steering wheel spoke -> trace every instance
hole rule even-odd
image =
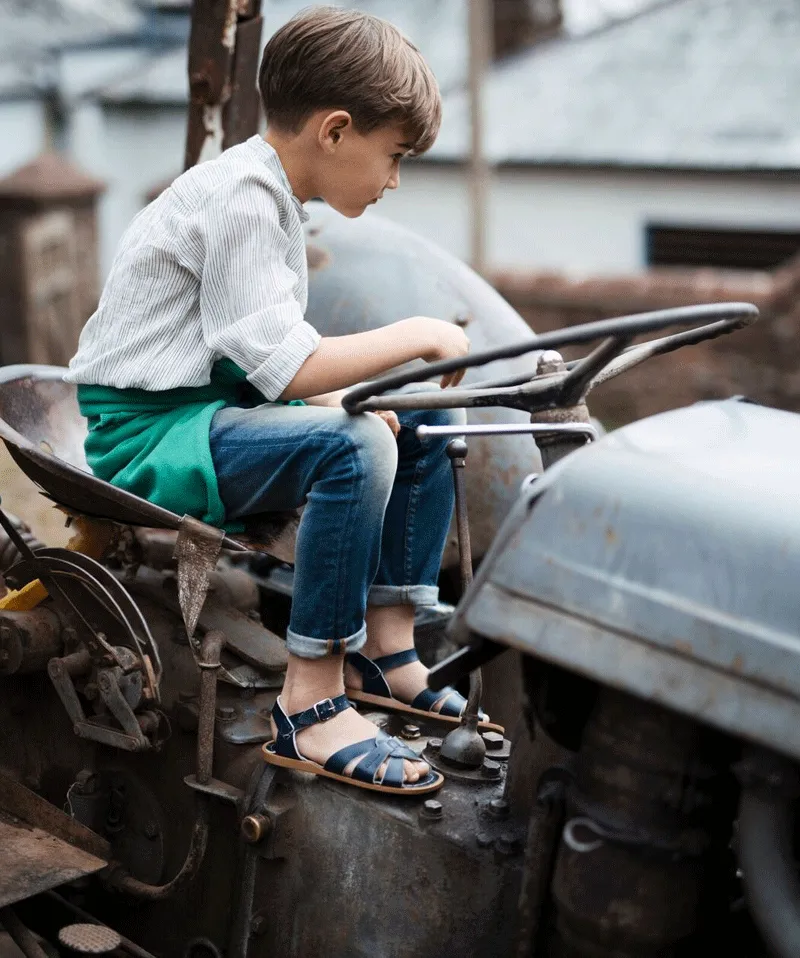
[[[590,353],[570,368],[565,376],[561,389],[561,404],[568,406],[577,404],[591,388],[594,379],[603,369],[608,367],[611,361],[621,354],[630,343],[632,337],[625,336],[606,338]]]

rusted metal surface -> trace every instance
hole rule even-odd
[[[275,687],[277,677],[283,676],[287,661],[286,643],[248,615],[211,595],[207,599],[198,619],[198,632],[204,633],[212,629],[220,629],[226,636],[226,649],[223,653],[223,676],[227,682],[240,687]],[[138,577],[129,584],[130,591],[140,600],[146,598],[163,607],[181,614],[173,579],[141,570]],[[182,640],[188,642],[182,629]],[[237,661],[227,653],[233,653]]]
[[[78,825],[57,809],[5,776],[0,776],[0,846],[2,850],[2,869],[0,873],[0,906],[8,905],[80,877],[100,871],[107,865],[108,845],[99,837]],[[88,846],[102,855],[88,851]]]
[[[107,863],[97,857],[77,848],[39,828],[23,823],[0,811],[0,845],[3,851],[3,868],[0,877],[0,905],[5,905],[36,895],[43,891],[101,870]]]
[[[49,659],[59,654],[63,644],[61,622],[52,610],[37,608],[23,612],[0,611],[0,677],[16,674],[25,674],[45,669]]]
[[[162,901],[178,894],[195,879],[202,865],[208,843],[211,795],[198,789],[194,791],[195,801],[195,813],[188,852],[178,873],[168,882],[162,885],[153,885],[140,881],[118,869],[110,875],[110,884],[118,890],[136,897],[152,901]],[[217,680],[220,669],[220,655],[224,642],[224,637],[220,631],[211,631],[204,638],[201,644],[199,665],[201,670],[196,762],[196,779],[199,785],[208,786],[213,776],[214,732]]]
[[[266,814],[269,801],[276,779],[276,768],[266,764],[255,771],[255,785],[249,789],[240,826],[238,878],[227,953],[230,958],[247,958],[248,948],[252,927],[255,891],[260,845],[272,829],[272,823]]]
[[[258,101],[255,90],[261,29],[260,4],[257,0],[194,0],[189,45],[189,74],[190,100],[185,157],[185,169],[217,154],[220,150],[241,141],[256,132],[258,117]]]
[[[175,549],[175,556],[178,568],[177,577],[179,602],[188,638],[195,653],[200,657],[199,643],[193,643],[196,626],[206,598],[210,575],[216,565],[220,552],[223,533],[189,516],[183,516]]]
[[[206,634],[201,644],[200,677],[200,694],[197,751],[197,779],[200,784],[207,784],[213,774],[213,757],[217,676],[220,669],[220,655],[225,642],[225,637],[221,631],[213,630]]]
[[[256,86],[256,81],[263,17],[249,13],[246,20],[240,12],[236,30],[234,57],[231,75],[231,95],[223,110],[223,149],[242,142],[257,132],[260,113],[260,100]],[[250,3],[251,8],[258,4]]]
[[[74,819],[46,800],[7,775],[0,773],[0,810],[32,826],[36,826],[46,831],[62,841],[67,842],[97,858],[110,860],[110,846],[106,840]]]
[[[560,831],[563,824],[565,787],[563,782],[551,777],[540,785],[535,806],[530,815],[524,855],[524,866],[518,906],[519,921],[517,935],[515,958],[534,958],[545,953],[542,947],[544,936],[541,925],[550,891],[553,869]]]

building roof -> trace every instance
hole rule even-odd
[[[105,190],[105,183],[80,171],[61,156],[53,152],[45,152],[0,181],[0,201],[29,202],[37,203],[58,200],[80,200],[94,197]]]
[[[800,163],[800,3],[793,0],[672,0],[582,37],[555,40],[525,52],[492,70],[485,93],[486,147],[490,162],[511,164],[729,170],[799,171]],[[445,98],[443,129],[429,159],[462,161],[468,154],[469,116],[465,92],[459,91]]]
[[[467,0],[372,0],[327,0],[334,5],[357,8],[392,21],[418,46],[429,62],[443,91],[454,90],[466,84],[468,64]],[[101,97],[107,101],[121,103],[155,103],[181,105],[188,101],[188,86],[185,48],[152,56],[148,64],[102,90]],[[576,36],[627,16],[661,0],[562,0],[565,29],[569,35]],[[294,14],[310,4],[310,0],[266,0],[261,7],[264,20],[262,43]],[[178,7],[182,6],[186,0],[171,0]],[[160,5],[169,4],[170,0],[161,0]],[[160,0],[148,0],[158,4]]]
[[[401,5],[394,0],[359,0],[358,9],[390,19],[418,45],[431,63],[443,89],[459,86],[466,76],[467,46],[466,23],[466,7],[463,0],[405,0]],[[155,103],[169,105],[182,105],[188,102],[187,51],[182,47],[167,52],[153,55],[147,64],[115,83],[103,88],[101,98],[107,102],[126,103]],[[309,0],[267,0],[262,7],[263,18],[262,43],[292,16],[309,4]],[[333,5],[354,6],[342,0],[332,0]]]

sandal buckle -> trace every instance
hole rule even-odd
[[[335,717],[337,713],[335,704],[331,698],[316,703],[313,707],[313,710],[319,722],[325,722]]]

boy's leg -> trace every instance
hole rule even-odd
[[[433,437],[419,441],[415,432],[417,425],[461,425],[467,420],[463,410],[426,410],[399,414],[401,429],[398,439],[398,469],[385,515],[379,568],[368,597],[367,640],[363,651],[371,659],[413,647],[414,608],[419,605],[434,605],[438,599],[437,577],[452,516],[454,496],[451,464],[444,450],[451,437]],[[395,696],[408,703],[426,687],[427,669],[419,662],[413,662],[386,673],[386,679]],[[346,684],[353,688],[361,688],[362,676],[349,664],[346,668]]]
[[[287,641],[290,657],[281,702],[287,714],[302,711],[322,699],[343,694],[343,653],[361,648],[365,640],[364,617],[368,590],[378,567],[384,513],[395,476],[398,449],[389,427],[373,415],[352,417],[340,409],[310,406],[288,407],[267,404],[253,409],[226,408],[215,414],[210,435],[210,445],[221,497],[230,519],[305,505],[298,532],[295,561],[295,590]],[[351,708],[328,721],[297,733],[303,755],[321,763],[341,747],[375,735],[375,727]],[[406,780],[413,782],[429,770],[423,762],[406,762]]]

